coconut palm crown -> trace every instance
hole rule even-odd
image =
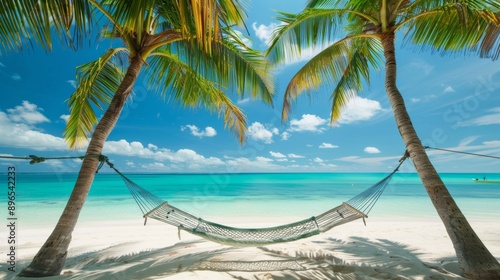
[[[282,113],[282,119],[287,120],[291,111],[293,103],[301,93],[313,94],[323,83],[331,86],[331,123],[335,122],[340,116],[341,109],[362,90],[362,85],[370,83],[370,70],[385,67],[385,87],[388,99],[392,107],[398,129],[411,159],[427,192],[451,239],[464,276],[474,279],[500,279],[500,265],[477,236],[451,196],[429,159],[412,123],[401,94],[396,84],[397,72],[395,45],[395,37],[397,33],[406,46],[414,46],[419,50],[430,50],[443,54],[479,53],[481,57],[498,58],[500,50],[500,2],[489,0],[373,0],[310,0],[304,10],[297,14],[281,12],[278,18],[283,24],[278,26],[273,35],[267,54],[274,63],[279,64],[300,56],[303,50],[318,45],[327,47],[303,65],[292,78],[285,90]]]
[[[90,17],[96,24],[91,28],[101,28],[102,37],[119,46],[110,48],[100,57],[77,68],[76,90],[68,99],[70,115],[64,134],[69,146],[73,148],[88,144],[84,159],[73,190],[65,209],[52,233],[28,267],[21,272],[20,276],[48,276],[60,274],[64,266],[73,231],[93,181],[105,142],[118,120],[123,107],[133,94],[133,87],[142,71],[152,92],[158,93],[168,101],[175,101],[187,107],[203,107],[218,114],[224,120],[225,126],[233,131],[241,144],[245,140],[246,119],[241,109],[236,106],[228,95],[234,92],[237,98],[248,95],[272,104],[273,78],[268,74],[266,59],[262,54],[247,47],[233,27],[238,26],[244,27],[244,2],[235,0],[139,0],[132,1],[114,0],[88,0]],[[68,11],[81,11],[76,5],[80,1],[66,1]],[[61,31],[65,38],[73,39],[74,33]],[[103,110],[104,114],[99,119],[96,110]],[[13,34],[18,31],[13,29],[5,33]],[[21,20],[30,21],[31,17],[27,16]],[[66,30],[64,25],[55,30]],[[48,5],[49,1],[39,1]],[[41,19],[40,24],[46,23]]]

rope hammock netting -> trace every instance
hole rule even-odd
[[[38,163],[50,159],[71,159],[89,157],[97,157],[100,162],[98,170],[106,163],[122,178],[129,191],[142,212],[146,222],[148,218],[154,219],[177,227],[179,231],[183,230],[206,239],[222,244],[236,246],[259,246],[269,244],[293,241],[326,232],[334,227],[359,219],[365,219],[381,195],[393,176],[408,156],[406,152],[392,173],[351,199],[323,213],[304,220],[283,225],[265,228],[236,228],[211,222],[192,215],[172,205],[135,183],[115,168],[113,164],[109,162],[108,158],[102,155],[91,155],[76,157],[59,157],[45,158],[32,155],[25,157],[0,156],[0,158],[19,159],[30,160],[30,164]],[[444,151],[462,153],[471,155],[486,156],[476,154],[436,148],[431,148]],[[495,158],[500,159],[500,157],[485,156]]]
[[[102,155],[90,155],[84,156],[98,158],[100,162],[97,171],[106,163],[122,178],[129,191],[142,212],[146,222],[148,218],[154,219],[177,227],[179,231],[183,230],[206,239],[222,244],[236,246],[255,246],[292,241],[312,236],[329,230],[336,226],[359,219],[365,219],[381,195],[394,174],[399,168],[406,158],[406,154],[401,159],[399,164],[395,170],[377,183],[351,199],[319,215],[300,221],[278,226],[265,228],[236,228],[211,222],[192,215],[172,205],[135,183],[123,174],[110,163],[107,157]],[[31,155],[27,157],[16,157],[0,156],[2,158],[30,160],[30,164],[39,163],[49,159],[83,159],[84,157],[55,157],[47,158]]]

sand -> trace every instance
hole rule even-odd
[[[253,279],[462,279],[452,245],[441,222],[436,218],[405,219],[384,217],[367,219],[366,227],[360,220],[336,227],[329,232],[293,242],[259,247],[230,247],[207,241],[182,231],[180,241],[177,229],[157,221],[149,221],[145,227],[141,219],[114,221],[87,221],[79,223],[74,233],[63,275],[43,279]],[[16,273],[8,272],[6,263],[2,262],[0,275],[1,279],[13,279],[18,272],[29,263],[52,230],[52,225],[21,225],[17,231]],[[469,219],[472,226],[493,255],[500,259],[500,223],[484,219]],[[229,219],[216,222],[243,227],[257,227],[281,224],[293,221],[254,217],[243,222]],[[7,248],[3,245],[1,255],[6,258]]]

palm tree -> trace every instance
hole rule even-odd
[[[362,89],[363,82],[370,82],[370,67],[378,68],[385,58],[385,86],[387,95],[393,110],[397,126],[412,162],[445,227],[454,246],[463,275],[475,279],[500,279],[500,265],[480,240],[458,207],[430,161],[413,126],[401,94],[396,84],[396,73],[395,36],[397,32],[403,33],[403,38],[415,44],[444,53],[475,51],[481,49],[483,56],[498,56],[498,33],[500,21],[499,13],[500,5],[498,1],[482,0],[456,0],[452,1],[438,0],[380,0],[374,1],[352,0],[310,0],[304,10],[298,14],[282,13],[278,19],[284,23],[277,27],[267,53],[272,61],[278,64],[300,55],[302,50],[317,44],[328,46],[304,65],[290,81],[285,91],[282,118],[286,120],[290,112],[292,102],[303,92],[310,94],[324,82],[335,84],[331,96],[331,123],[339,118],[341,108]],[[335,37],[340,39],[332,43]]]
[[[243,26],[245,13],[238,1],[194,0],[148,0],[140,1],[104,0],[89,0],[93,16],[99,14],[108,21],[101,32],[105,39],[122,39],[123,46],[109,49],[96,60],[77,67],[77,88],[69,99],[70,115],[64,134],[71,148],[77,147],[86,142],[91,135],[83,162],[70,198],[54,230],[30,264],[19,275],[31,277],[58,275],[63,269],[72,233],[93,181],[105,141],[117,122],[125,102],[131,95],[134,84],[143,68],[149,76],[148,83],[167,100],[172,100],[191,107],[204,107],[222,116],[226,127],[233,130],[239,141],[243,143],[247,120],[242,112],[224,92],[233,90],[240,96],[249,91],[252,96],[271,104],[273,85],[267,71],[265,57],[246,46],[231,27],[235,25]],[[99,121],[94,111],[98,108],[107,108]]]

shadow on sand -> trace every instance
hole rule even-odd
[[[43,279],[205,279],[376,279],[463,279],[458,274],[456,262],[443,262],[436,264],[424,263],[419,257],[419,252],[411,249],[406,245],[384,240],[370,240],[360,237],[352,237],[347,241],[328,238],[313,241],[297,242],[261,247],[228,247],[202,240],[178,243],[172,246],[151,250],[146,250],[131,254],[123,255],[129,249],[136,248],[134,243],[122,244],[68,258],[63,275]]]

